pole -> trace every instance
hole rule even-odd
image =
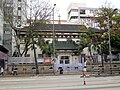
[[[105,14],[106,18],[107,16],[107,23],[108,21],[107,25],[108,31],[108,35],[109,41],[108,39],[109,46],[109,50],[110,62],[110,74],[112,74],[112,57],[111,48],[111,44],[110,40],[111,42],[110,35],[110,20],[109,16]],[[119,9],[115,8],[112,12],[114,15],[114,11],[115,12]]]
[[[53,72],[55,75],[54,69],[55,57],[55,35],[54,22],[54,11],[56,4],[54,4],[53,11]]]
[[[87,67],[87,61],[84,62],[83,73],[83,77],[84,85],[86,85],[86,73],[87,69],[86,71]]]
[[[86,66],[84,66],[83,69],[83,80],[85,86],[86,84]]]
[[[111,48],[111,44],[110,39],[111,41],[110,36],[110,20],[108,15],[107,17],[108,23],[107,24],[108,32],[108,36],[109,40],[108,41],[109,47],[109,51],[110,63],[110,74],[112,74],[112,57]]]

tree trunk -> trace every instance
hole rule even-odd
[[[36,69],[36,75],[39,74],[38,64],[37,61],[36,55],[36,51],[34,39],[32,36],[33,47],[34,51],[34,56]]]
[[[92,54],[91,49],[89,46],[88,48],[90,55],[90,56],[94,63],[94,59]]]

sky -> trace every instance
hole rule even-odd
[[[66,20],[67,18],[67,9],[71,2],[72,3],[86,3],[86,6],[89,7],[98,8],[102,6],[103,5],[105,5],[106,1],[108,4],[109,2],[111,7],[120,9],[120,0],[50,0],[50,3],[54,4],[52,5],[56,4],[56,7],[54,7],[58,10],[57,11],[55,14],[55,19],[59,19],[58,17],[60,14],[61,18],[60,19],[62,20]]]

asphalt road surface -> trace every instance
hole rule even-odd
[[[85,79],[86,85],[84,85],[83,80],[84,82],[83,78],[82,78],[78,75],[61,75],[59,76],[41,76],[25,77],[6,77],[4,78],[0,77],[0,90],[120,90],[120,76],[103,77],[88,77]]]

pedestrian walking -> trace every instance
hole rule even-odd
[[[63,74],[63,68],[60,68],[60,74]]]
[[[13,76],[14,74],[14,66],[12,66],[11,73]]]
[[[2,66],[1,68],[0,72],[1,70],[1,74],[3,77],[4,73],[4,68]]]
[[[14,68],[13,75],[17,75],[17,70],[16,65]]]

